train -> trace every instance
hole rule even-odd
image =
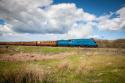
[[[66,47],[98,47],[98,46],[95,40],[93,39],[71,39],[69,40],[64,40],[50,41],[39,41],[25,42],[0,42],[0,45],[15,45],[30,46],[51,46]]]

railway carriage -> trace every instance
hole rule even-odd
[[[40,46],[56,46],[56,41],[37,41],[37,44],[35,45]]]

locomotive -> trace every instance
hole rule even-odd
[[[97,47],[97,45],[94,39],[72,39],[70,40],[61,40],[57,41],[57,46],[64,46],[77,47]]]
[[[59,46],[66,47],[64,46],[69,47],[97,47],[97,44],[95,40],[93,39],[71,39],[69,40],[64,40],[50,41],[39,41],[25,42],[0,42],[0,45],[18,45],[31,46]]]

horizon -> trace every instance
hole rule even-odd
[[[91,38],[105,40],[110,40],[125,39],[125,0],[95,0],[91,1],[85,0],[57,0],[35,0],[37,1],[29,0],[24,0],[20,1],[16,0],[9,1],[11,0],[0,0],[0,42],[7,41],[38,41],[57,40],[78,39],[86,39]],[[15,6],[13,9],[13,5]]]
[[[96,41],[112,41],[123,40],[124,42],[125,39],[110,39],[112,40],[108,39],[101,39],[89,38],[79,38],[82,39],[94,39]],[[15,41],[9,40],[11,41],[0,41],[1,42],[35,42],[35,40],[27,41],[24,40],[24,41],[19,40],[21,41]],[[60,41],[58,40],[36,40],[39,41]],[[71,39],[61,39],[64,40],[73,40]]]

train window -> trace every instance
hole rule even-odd
[[[42,42],[39,41],[36,43],[40,44]]]

